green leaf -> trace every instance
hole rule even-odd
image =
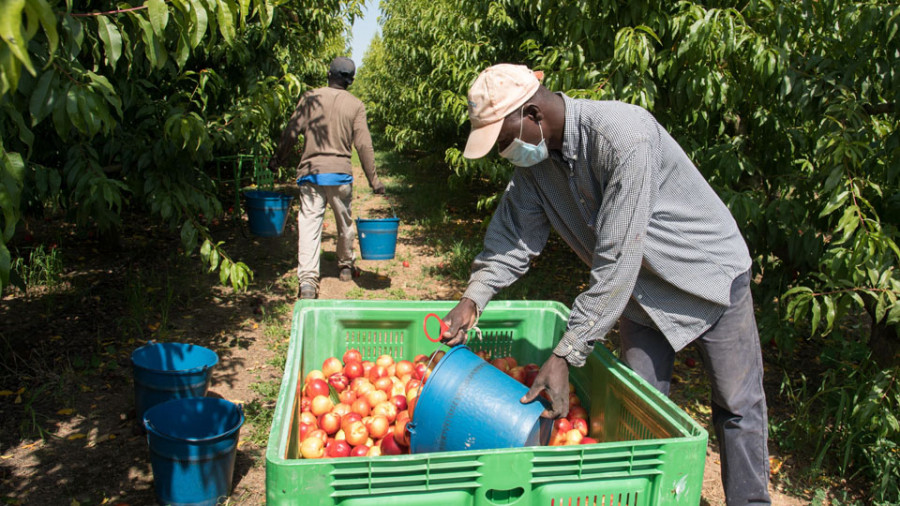
[[[167,53],[163,45],[161,38],[156,36],[149,22],[141,16],[137,16],[138,23],[141,27],[145,46],[145,54],[153,67],[159,69],[163,67],[167,60]]]
[[[8,117],[17,127],[19,139],[28,147],[30,156],[31,145],[32,147],[34,139],[34,134],[28,127],[21,113],[14,108],[8,108],[6,111]]]
[[[884,318],[886,314],[887,310],[886,299],[883,294],[879,294],[875,307],[874,322],[881,322]]]
[[[256,9],[263,27],[266,28],[271,24],[272,19],[274,10],[274,6],[267,0],[254,0],[256,5]],[[263,33],[265,38],[266,31],[264,31]]]
[[[145,4],[148,8],[149,19],[155,34],[161,39],[165,39],[165,30],[168,20],[169,12],[165,0],[148,0]]]
[[[810,293],[813,291],[808,287],[803,286],[799,286],[791,289],[786,292],[782,295],[782,298],[785,299],[795,294],[800,293]]]
[[[57,18],[53,11],[52,7],[44,0],[27,0],[27,5],[30,10],[37,13],[41,25],[47,38],[49,46],[49,56],[47,64],[45,68],[49,66],[55,56],[55,52],[58,47],[59,41],[59,36],[56,28],[57,22]]]
[[[820,304],[817,299],[813,298],[811,302],[812,302],[811,325],[811,334],[815,335],[818,326],[820,321],[821,315],[821,309]]]
[[[216,17],[220,33],[227,44],[232,45],[235,38],[235,30],[232,7],[233,3],[231,0],[216,0],[217,8]]]
[[[833,298],[830,296],[824,296],[823,299],[826,308],[826,312],[825,316],[826,320],[826,328],[824,332],[829,333],[833,328],[836,312],[835,304]]]
[[[79,86],[71,86],[66,95],[66,112],[71,123],[79,132],[86,133],[88,131],[85,119],[81,114],[79,110],[79,101],[82,100]]]
[[[329,383],[325,382],[328,384],[329,392],[329,397],[333,404],[336,405],[340,403],[340,399],[339,394],[335,388]]]
[[[223,258],[219,266],[219,275],[220,283],[224,285],[228,280],[230,276],[231,270],[231,262],[227,258]]]
[[[209,260],[209,272],[214,272],[218,268],[220,260],[220,256],[217,249],[213,249],[210,253]]]
[[[122,37],[118,30],[117,25],[109,21],[106,16],[97,16],[98,28],[98,33],[103,43],[104,47],[107,64],[116,69],[116,64],[122,53]]]
[[[198,232],[190,220],[186,220],[182,225],[181,234],[181,239],[185,249],[185,254],[190,254],[196,246]]]
[[[0,210],[3,214],[2,242],[6,242],[12,237],[21,215],[20,206],[20,201],[25,171],[25,163],[20,153],[0,151]]]
[[[33,66],[27,50],[27,41],[21,32],[23,11],[25,7],[25,0],[3,0],[0,4],[0,37],[4,46],[8,48],[12,55],[16,57],[32,75],[37,75]],[[14,87],[17,83],[12,83]]]
[[[890,326],[897,325],[900,321],[900,304],[894,303],[889,310],[887,315],[886,324]]]
[[[120,118],[123,117],[121,106],[122,105],[121,98],[117,95],[112,83],[108,80],[106,76],[100,75],[90,71],[86,72],[86,74],[91,80],[93,85],[92,88],[99,89],[105,100],[115,108]]]
[[[203,261],[207,261],[209,257],[211,249],[211,242],[207,238],[202,245],[199,252]]]
[[[51,85],[54,81],[56,74],[54,70],[48,70],[43,73],[39,79],[30,99],[29,110],[32,117],[32,126],[34,126],[46,117],[52,111],[54,98],[53,90],[51,90]]]
[[[208,24],[208,14],[206,8],[201,2],[200,0],[190,0],[191,9],[190,14],[191,21],[190,44],[192,49],[197,47],[200,43],[205,35]]]
[[[240,25],[242,29],[246,27],[246,19],[249,15],[251,0],[239,0],[239,7]]]
[[[179,34],[177,46],[174,58],[178,67],[183,69],[190,55],[190,45],[186,34],[183,32]]]
[[[11,265],[11,255],[4,242],[0,242],[0,292],[1,294],[5,286],[9,285]]]
[[[831,198],[826,206],[819,215],[820,218],[826,216],[830,214],[843,205],[847,200],[849,196],[849,191],[845,190],[836,194]]]

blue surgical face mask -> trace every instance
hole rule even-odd
[[[509,160],[513,164],[520,167],[530,167],[548,158],[549,154],[544,138],[541,124],[538,122],[541,134],[541,141],[536,145],[524,142],[521,138],[524,119],[524,105],[522,111],[522,117],[520,120],[520,135],[509,144],[499,155]]]

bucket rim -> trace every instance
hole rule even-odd
[[[243,410],[243,406],[224,399],[205,397],[194,398],[174,399],[156,405],[146,410],[143,416],[142,424],[148,433],[152,433],[156,436],[171,441],[179,442],[202,443],[206,443],[221,440],[230,437],[244,425],[245,417]],[[216,404],[227,404],[235,407],[239,414],[239,419],[235,426],[219,434],[204,438],[176,437],[162,432],[152,425],[148,417],[154,409],[172,403],[176,403],[184,401],[199,401],[204,403],[215,401]]]
[[[356,220],[358,223],[361,222],[398,222],[401,220],[397,217],[389,218],[361,218],[357,217]]]
[[[199,372],[203,372],[214,367],[219,361],[218,353],[206,347],[189,343],[163,343],[151,342],[133,350],[130,359],[133,367],[145,371],[166,375],[179,375],[190,374]],[[150,346],[163,346],[167,344],[179,344],[198,347],[213,353],[214,359],[211,364],[185,369],[179,369],[175,370],[169,369],[156,369],[141,365],[135,362],[135,354],[139,351]]]
[[[259,200],[285,200],[283,199],[293,200],[294,196],[286,193],[264,190],[246,190],[241,193],[245,198]]]

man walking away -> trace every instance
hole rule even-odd
[[[318,295],[320,268],[320,251],[325,204],[332,206],[337,226],[337,255],[341,281],[350,281],[355,273],[353,243],[356,233],[351,214],[353,176],[351,165],[352,148],[356,147],[363,170],[374,193],[384,195],[385,188],[378,178],[375,170],[374,151],[367,123],[364,104],[347,90],[355,77],[355,65],[349,58],[339,57],[332,61],[328,75],[328,86],[311,90],[302,96],[282,135],[277,149],[269,164],[273,168],[281,165],[301,134],[304,139],[303,151],[297,170],[297,183],[300,187],[300,211],[298,217],[298,263],[299,295],[300,299],[315,299]]]

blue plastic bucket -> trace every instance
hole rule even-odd
[[[150,343],[135,350],[131,357],[134,381],[136,411],[137,419],[141,420],[146,410],[163,402],[174,399],[206,396],[211,377],[211,370],[218,362],[218,355],[211,350],[197,345],[178,343]]]
[[[142,418],[147,434],[156,495],[160,504],[171,505],[216,505],[230,494],[240,429],[244,421],[243,411],[239,406],[224,399],[210,398],[188,398],[169,401],[150,408]]]
[[[356,219],[361,255],[363,259],[372,260],[385,260],[394,259],[399,225],[399,219],[395,217],[382,219]]]
[[[440,359],[425,383],[415,407],[413,421],[409,424],[411,453],[442,451],[477,450],[544,445],[548,443],[552,421],[539,417],[545,408],[542,399],[528,404],[520,404],[520,399],[528,391],[526,387],[461,345],[453,348]]]
[[[255,190],[244,192],[250,232],[256,236],[265,237],[271,237],[280,236],[283,232],[293,196],[267,191]]]

